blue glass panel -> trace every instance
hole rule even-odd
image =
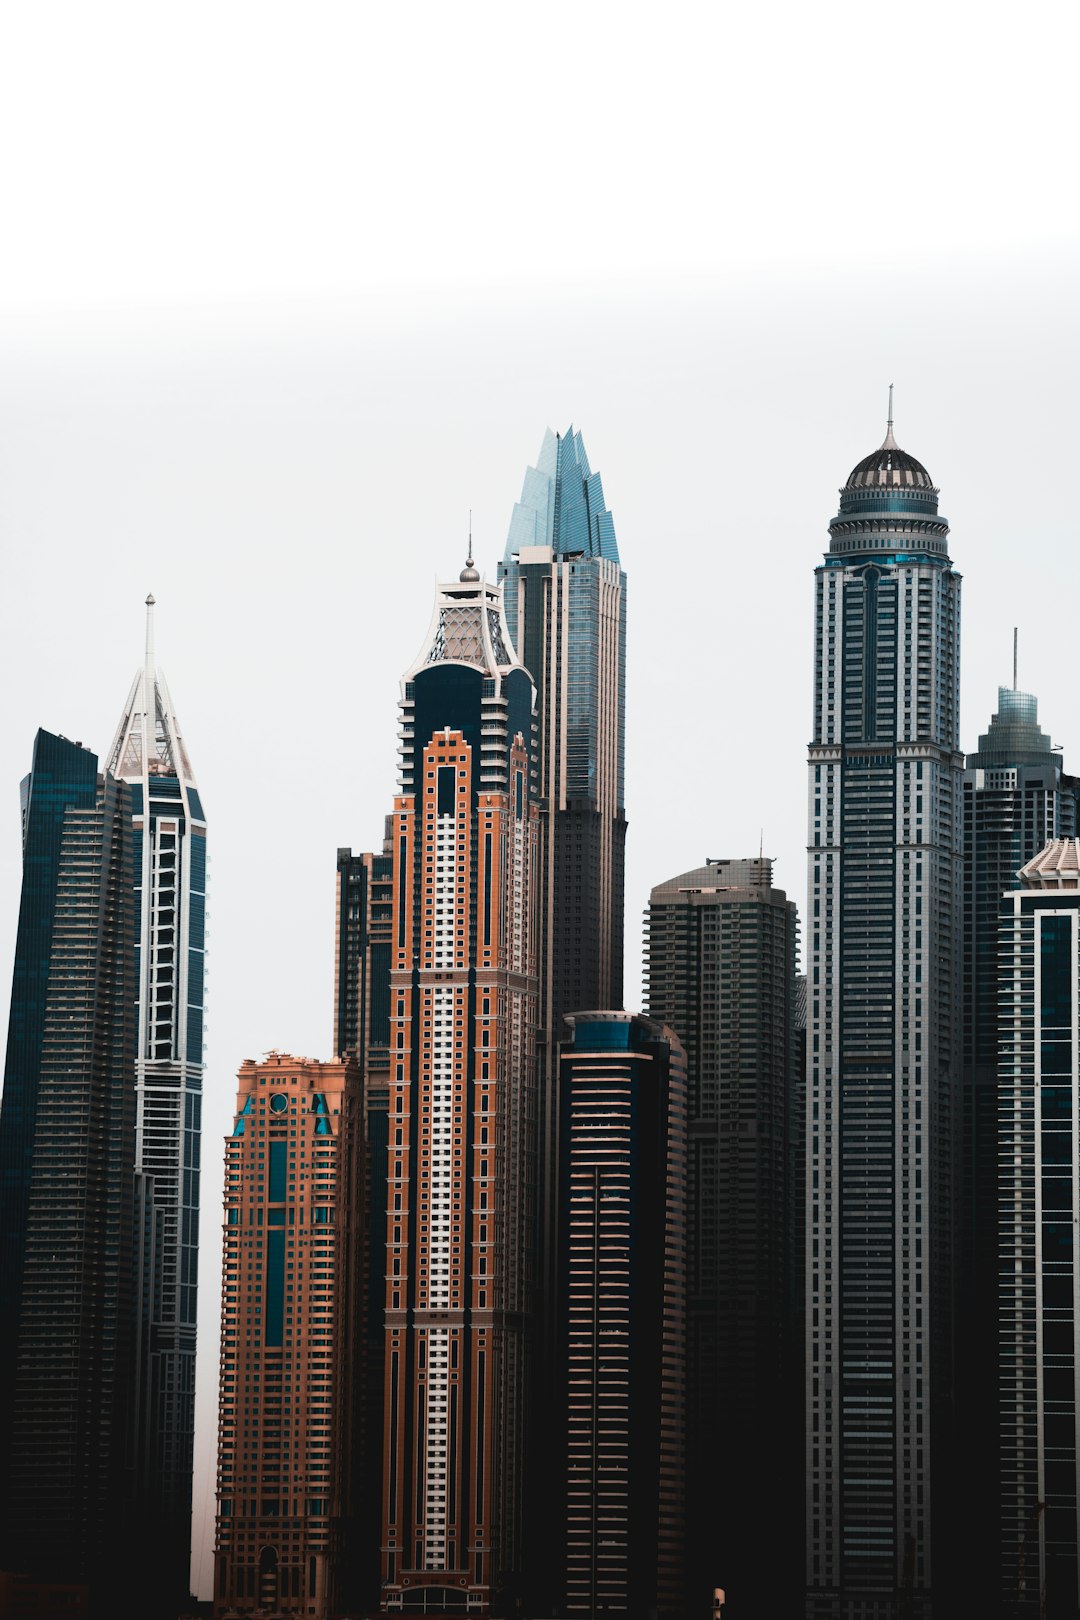
[[[267,1248],[265,1327],[265,1343],[271,1346],[279,1346],[283,1343],[285,1278],[285,1231],[281,1229],[268,1230],[266,1238]]]
[[[271,1203],[284,1202],[286,1195],[287,1161],[287,1143],[283,1141],[273,1141],[269,1147],[269,1191],[268,1196]]]

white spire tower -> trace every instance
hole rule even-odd
[[[146,597],[145,656],[133,682],[107,761],[108,772],[129,784],[132,797],[136,897],[138,1010],[136,1167],[141,1219],[137,1461],[140,1501],[148,1514],[139,1531],[154,1539],[182,1598],[188,1590],[195,1371],[201,1095],[203,1075],[206,825],[196,783],[164,676],[155,665],[153,595]]]

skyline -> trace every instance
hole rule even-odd
[[[774,881],[797,906],[806,947],[806,747],[812,732],[812,580],[847,471],[881,443],[892,382],[898,443],[940,482],[964,589],[959,746],[973,752],[1012,676],[1012,626],[1019,625],[1019,678],[1067,769],[1080,770],[1068,610],[1080,597],[1080,531],[1074,503],[1080,220],[1074,203],[1076,8],[912,5],[871,11],[853,1],[734,9],[687,0],[641,16],[603,0],[534,12],[473,0],[461,9],[194,3],[181,17],[124,0],[13,11],[1,55],[0,274],[0,682],[0,1037],[5,1037],[21,883],[19,789],[39,727],[81,740],[103,760],[142,645],[145,595],[157,597],[157,640],[211,821],[195,1495],[197,1592],[210,1593],[217,1406],[221,1181],[240,1062],[269,1050],[332,1057],[336,850],[378,850],[397,762],[397,696],[436,582],[458,575],[473,510],[477,568],[493,584],[522,482],[546,427],[580,430],[603,480],[627,577],[625,1006],[643,1011],[641,924],[652,886],[709,858],[775,857]],[[658,787],[671,760],[690,775],[675,804]]]
[[[331,1046],[334,862],[338,846],[377,847],[385,808],[378,781],[394,769],[392,718],[398,681],[414,649],[408,625],[430,598],[430,579],[383,588],[404,610],[375,628],[378,651],[344,633],[358,609],[321,587],[331,547],[323,542],[306,590],[296,592],[297,576],[257,578],[250,591],[259,609],[275,608],[274,632],[300,612],[325,616],[335,629],[318,642],[324,669],[312,671],[302,637],[287,657],[258,658],[260,681],[270,698],[237,691],[235,660],[252,661],[231,635],[238,601],[200,590],[213,547],[202,541],[195,558],[202,603],[196,615],[190,583],[173,575],[175,610],[160,583],[134,578],[147,564],[112,558],[112,572],[132,575],[130,605],[112,600],[78,659],[86,674],[77,688],[63,664],[45,663],[45,689],[21,687],[4,722],[12,811],[3,859],[8,961],[13,946],[18,874],[17,781],[24,768],[14,722],[50,724],[103,750],[141,638],[146,588],[158,596],[158,642],[215,830],[209,899],[210,945],[196,1483],[196,1522],[203,1524],[200,1590],[209,1578],[208,1519],[216,1380],[217,1217],[225,1120],[239,1062],[275,1047],[325,1059]],[[780,554],[788,572],[768,567],[769,601],[788,647],[805,641],[801,656],[774,673],[764,648],[740,641],[737,654],[758,670],[759,703],[721,709],[724,750],[700,755],[700,729],[716,711],[715,693],[748,685],[708,677],[726,655],[707,623],[711,592],[685,592],[667,546],[659,569],[643,523],[628,446],[600,420],[575,414],[604,480],[630,574],[628,677],[627,1008],[641,1010],[635,919],[667,869],[697,864],[704,854],[739,858],[764,848],[776,857],[776,881],[804,912],[803,813],[797,781],[809,728],[809,583],[826,539],[818,497],[832,501],[851,464],[881,441],[883,421],[856,424],[854,442],[823,449],[847,429],[819,422],[794,457]],[[993,540],[975,535],[981,448],[968,442],[965,480],[962,434],[950,469],[948,436],[930,448],[931,426],[909,432],[897,388],[898,441],[932,466],[950,491],[948,509],[963,561],[966,599],[961,746],[970,751],[990,717],[998,684],[1011,673],[1011,624],[1020,619],[1020,686],[1038,694],[1046,728],[1068,758],[1080,757],[1057,638],[1031,636],[1022,613],[1003,601],[991,625],[985,605],[994,556],[1009,550],[1000,519]],[[321,801],[304,795],[304,849],[281,849],[288,814],[249,815],[246,783],[271,780],[283,761],[332,756],[361,692],[368,694],[354,752],[385,756],[366,784],[347,766]],[[685,801],[676,830],[647,792],[653,736],[702,757],[701,793]],[[302,974],[265,954],[250,919],[266,901],[258,874],[274,862],[275,904],[286,909],[304,945]],[[521,478],[542,428],[530,421],[515,454],[491,476],[508,493],[502,523],[477,551],[478,564],[492,581]],[[786,759],[791,791],[754,800],[731,781],[721,751],[739,764],[733,775],[770,781]],[[463,534],[416,542],[443,578],[465,559]],[[73,651],[85,625],[76,603],[50,596],[47,604]],[[757,565],[730,543],[718,560],[759,596]],[[418,559],[391,546],[377,552],[374,565],[389,576],[419,573]],[[678,656],[659,665],[647,656],[665,628],[690,623],[698,633],[678,634]],[[45,558],[20,560],[39,585],[20,603],[32,627],[44,596]],[[699,701],[674,704],[668,668],[678,685],[696,670]],[[711,793],[725,807],[718,823],[700,815]],[[684,511],[704,507],[703,480],[686,495]],[[6,657],[17,644],[8,598]],[[313,703],[318,689],[340,694],[339,705]],[[708,553],[687,547],[687,557],[708,571]],[[359,578],[371,572],[368,554],[353,563]],[[276,734],[257,723],[263,713],[274,715]],[[813,478],[798,475],[799,463],[815,463]]]

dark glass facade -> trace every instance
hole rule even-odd
[[[999,990],[1002,896],[1018,886],[1020,869],[1051,839],[1073,837],[1077,829],[1077,781],[1063,774],[1061,759],[1039,726],[1035,696],[1002,686],[987,732],[980,736],[978,750],[967,757],[963,780],[963,1162],[958,1359],[964,1370],[958,1405],[963,1455],[971,1461],[971,1508],[987,1537],[996,1534],[1001,1490],[998,1345],[999,1269],[998,1239],[999,1087]],[[987,1608],[999,1599],[999,1569],[987,1560],[972,1575],[972,1591]]]
[[[628,1014],[581,1013],[571,1016],[572,1033],[562,1049],[559,1231],[565,1289],[560,1313],[557,1429],[563,1444],[557,1504],[561,1523],[548,1555],[562,1573],[561,1614],[622,1615],[638,1620],[683,1613],[685,1544],[685,1322],[687,1215],[687,1096],[685,1055],[677,1035],[660,1024]]]
[[[651,890],[646,933],[647,1004],[649,1017],[678,1030],[686,1053],[689,1119],[687,1291],[688,1511],[692,1600],[703,1613],[713,1586],[723,1586],[731,1618],[789,1609],[801,1593],[793,1558],[772,1556],[777,1546],[798,1547],[802,1537],[801,1442],[800,1433],[802,1346],[797,1337],[795,1227],[803,1139],[795,1113],[803,1090],[796,1069],[796,906],[771,885],[771,860],[713,861]]]
[[[41,732],[24,798],[24,890],[17,949],[12,1026],[0,1126],[0,1144],[13,1216],[21,1221],[21,1251],[7,1247],[4,1265],[5,1335],[14,1369],[6,1383],[8,1421],[0,1517],[4,1565],[51,1581],[87,1584],[96,1613],[137,1587],[139,1553],[125,1561],[122,1548],[131,1502],[132,1381],[135,1340],[135,1011],[132,831],[129,789],[108,776],[96,777],[97,759],[79,746]]]
[[[1076,1238],[1080,1191],[1080,845],[1073,838],[1051,842],[1021,872],[1021,886],[1005,894],[1001,902],[999,996],[1001,1014],[998,1074],[999,1161],[997,1243],[999,1278],[1000,1521],[989,1544],[998,1548],[996,1613],[1052,1620],[1075,1616],[1080,1602],[1080,1280],[1077,1269]]]

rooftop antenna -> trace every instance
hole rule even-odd
[[[890,382],[889,389],[889,396],[887,426],[887,430],[891,435],[893,428],[893,391],[894,385]]]
[[[145,659],[148,667],[152,666],[154,655],[153,609],[155,605],[155,597],[149,592],[144,602],[147,610],[146,619]]]
[[[469,509],[468,538],[468,548],[467,567],[474,567],[473,556],[472,531],[472,509]]]
[[[1013,690],[1016,691],[1018,686],[1018,627],[1014,627],[1013,636]]]

